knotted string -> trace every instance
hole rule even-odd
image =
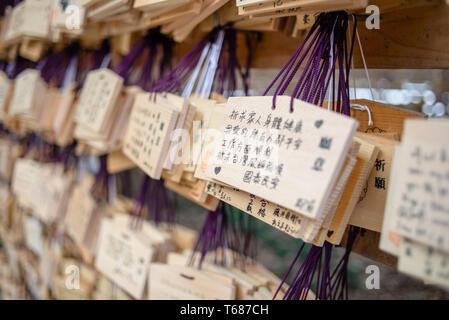
[[[354,103],[353,102],[350,106],[351,108],[356,110],[367,111],[368,115],[368,126],[372,126],[373,124],[372,116],[370,108],[366,105],[362,105]]]
[[[367,79],[370,92],[371,96],[371,100],[375,101],[374,100],[374,92],[372,86],[371,80],[368,69],[365,57],[358,30],[356,30],[357,41],[358,41],[360,52],[361,57],[363,62],[366,78]],[[370,108],[366,105],[362,105],[354,103],[351,103],[350,107],[356,110],[367,111],[369,119],[368,120],[368,126],[370,126],[374,125]],[[353,78],[353,84],[354,100],[357,100],[357,93],[356,80],[357,79]],[[354,62],[352,62],[351,66],[354,70]]]

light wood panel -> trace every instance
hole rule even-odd
[[[360,36],[368,68],[441,69],[449,68],[449,38],[446,31],[449,26],[449,6],[442,2],[431,0],[427,1],[417,0],[390,1],[378,0],[372,2],[380,5],[381,15],[380,30],[367,30],[363,20],[358,22]],[[253,67],[258,68],[281,68],[297,49],[305,35],[299,35],[298,38],[293,38],[280,32],[263,32],[262,40],[258,43],[257,50],[254,54]],[[186,42],[176,44],[177,60],[181,57],[197,43],[204,34],[199,32],[195,32]],[[238,54],[241,61],[245,61],[247,53],[244,36],[239,35],[238,40],[239,50]],[[354,52],[354,62],[356,68],[362,68],[363,66],[358,43]],[[364,15],[364,10],[357,12]]]

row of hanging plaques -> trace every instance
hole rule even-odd
[[[158,62],[163,66],[164,38],[150,34],[113,68],[104,68],[110,63],[106,50],[97,60],[96,66],[84,67],[85,79],[78,94],[71,94],[68,100],[61,96],[75,92],[76,76],[74,63],[79,49],[71,48],[13,76],[5,73],[1,86],[5,88],[2,102],[4,126],[19,136],[34,132],[63,147],[67,147],[74,139],[78,140],[77,152],[91,152],[98,155],[118,154],[126,169],[135,165],[153,180],[163,179],[165,187],[214,212],[222,201],[294,237],[321,247],[327,243],[340,245],[349,225],[381,233],[380,248],[398,257],[398,269],[432,283],[447,286],[446,219],[447,193],[447,143],[441,133],[448,130],[448,120],[425,120],[421,115],[368,101],[349,101],[347,82],[351,66],[341,49],[347,34],[349,16],[342,13],[331,13],[320,16],[306,39],[322,50],[308,58],[303,44],[276,79],[280,82],[273,95],[254,97],[231,97],[227,99],[211,92],[235,81],[230,70],[238,68],[227,56],[218,54],[223,46],[232,48],[233,30],[226,28],[216,28],[209,34],[169,72],[161,76]],[[12,190],[22,204],[32,208],[36,216],[44,223],[58,218],[57,204],[41,208],[41,194],[51,194],[38,189],[44,180],[54,179],[54,190],[65,189],[55,175],[40,173],[34,176],[32,162],[24,169],[16,159],[13,171]],[[307,66],[320,64],[321,58],[318,54],[334,58],[318,72],[305,68],[291,96],[283,95],[293,74],[304,61]],[[146,276],[140,274],[138,289],[126,288],[136,297],[141,297]],[[338,27],[344,30],[338,38],[329,27],[328,20],[339,22]],[[111,257],[103,257],[101,249],[96,256],[96,263],[107,266]],[[56,58],[64,66],[56,77],[53,73]],[[11,168],[9,156],[4,156],[1,168]],[[350,105],[364,105],[366,111],[350,109]],[[62,128],[69,132],[66,139],[59,140]],[[337,77],[333,65],[339,63],[342,68]],[[5,145],[6,154],[11,154],[11,146]],[[39,158],[44,151],[38,149],[35,156]],[[139,59],[144,59],[144,64],[139,66]],[[103,228],[97,241],[102,240]],[[142,261],[146,266],[151,259]],[[368,115],[373,123],[368,125]]]

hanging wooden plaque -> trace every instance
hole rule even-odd
[[[272,110],[272,97],[235,97],[228,99],[223,127],[223,147],[214,163],[207,166],[207,174],[215,179],[256,195],[313,219],[323,219],[325,204],[334,186],[357,128],[357,122],[350,118],[317,107],[299,100],[294,100],[294,113],[289,112],[291,98],[287,96],[279,96],[276,102],[276,109]]]
[[[153,97],[150,98],[150,94],[142,93],[136,96],[132,110],[128,127],[123,144],[123,151],[125,155],[133,161],[148,175],[154,179],[160,179],[162,172],[163,163],[168,152],[170,135],[174,128],[179,112],[169,105],[163,105],[159,103],[157,95],[155,102]]]

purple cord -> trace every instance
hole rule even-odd
[[[293,99],[296,98],[308,102],[321,105],[323,104],[329,83],[333,79],[333,92],[335,92],[335,74],[337,66],[342,72],[339,73],[337,87],[338,91],[332,102],[332,108],[334,111],[349,115],[349,73],[351,68],[351,64],[355,38],[356,23],[354,22],[354,30],[352,36],[350,49],[348,54],[347,38],[347,31],[349,23],[349,15],[342,11],[340,12],[323,13],[319,16],[304,40],[297,50],[266,89],[264,95],[268,94],[274,85],[278,83],[273,96],[273,109],[276,104],[276,97],[283,94],[295,76],[300,67],[304,62],[307,59],[302,73],[293,90],[290,106],[290,111],[293,112]],[[332,67],[330,68],[329,59],[331,51],[334,52]],[[334,35],[334,41],[332,49],[330,41],[332,32]]]
[[[349,116],[349,76],[355,38],[356,26],[355,21],[349,53],[348,50],[347,31],[349,23],[349,16],[345,11],[320,14],[307,36],[293,55],[265,91],[265,96],[277,82],[273,97],[273,109],[276,104],[276,97],[283,94],[297,73],[300,67],[305,66],[292,92],[290,106],[290,111],[293,112],[293,104],[295,98],[311,103],[322,105],[332,80],[332,95],[327,98],[332,99],[332,110]],[[351,248],[357,232],[351,232],[345,254],[333,273],[330,273],[330,265],[333,245],[327,242],[324,243],[324,247],[312,246],[295,275],[291,284],[282,299],[306,299],[312,285],[316,280],[316,298],[321,300],[332,299],[347,299],[347,268]],[[283,279],[273,298],[275,299],[281,287],[285,282],[299,258],[304,247],[303,243]],[[336,80],[336,74],[337,67],[340,71]],[[333,56],[332,63],[328,60]]]
[[[91,189],[91,193],[94,198],[98,201],[108,203],[111,198],[109,193],[112,191],[109,187],[109,183],[111,176],[107,170],[107,155],[100,156],[100,168],[98,172],[95,177],[95,181]]]
[[[209,211],[203,226],[200,231],[190,259],[190,266],[194,263],[196,254],[199,253],[200,257],[198,264],[198,268],[200,269],[209,250],[215,251],[215,263],[223,265],[225,262],[225,256],[227,245],[227,221],[223,203],[220,203],[215,211]],[[217,252],[221,249],[221,257],[218,257]]]

